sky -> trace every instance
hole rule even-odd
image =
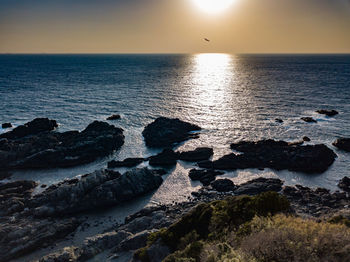
[[[0,0],[0,53],[192,53],[213,52],[236,53],[350,53],[350,0],[236,0],[227,8],[216,13],[211,13],[195,4],[195,0]],[[203,38],[209,38],[210,42],[204,41]]]

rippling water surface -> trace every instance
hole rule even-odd
[[[59,121],[59,131],[85,128],[93,120],[103,120],[108,116],[116,113],[121,114],[122,119],[111,123],[124,128],[126,137],[126,142],[122,149],[110,157],[85,166],[69,169],[16,172],[13,179],[32,179],[47,184],[105,167],[108,160],[152,155],[158,151],[146,149],[141,134],[144,126],[160,116],[176,117],[200,125],[203,129],[199,139],[191,140],[179,145],[179,149],[192,149],[198,146],[209,146],[215,149],[214,159],[230,152],[229,143],[241,140],[256,140],[264,138],[281,139],[291,141],[299,140],[305,135],[310,137],[313,143],[324,143],[335,150],[331,143],[338,137],[350,135],[350,56],[283,56],[211,54],[198,54],[194,55],[0,55],[0,122],[11,122],[18,126],[37,117],[48,117]],[[318,175],[307,175],[300,173],[284,171],[278,172],[268,169],[261,171],[253,169],[230,172],[225,175],[240,183],[257,176],[278,176],[289,184],[302,184],[315,187],[320,186],[336,190],[336,181],[342,177],[350,174],[349,167],[350,154],[336,151],[338,158],[332,167],[325,173]],[[175,168],[171,169],[162,186],[150,197],[150,201],[166,203],[183,200],[200,184],[191,182],[186,175],[192,166],[187,163],[179,162]],[[314,112],[321,108],[336,109],[341,113],[332,119]],[[303,116],[311,116],[318,120],[318,124],[308,124],[299,119]],[[281,124],[275,123],[274,118],[280,118],[285,121]]]

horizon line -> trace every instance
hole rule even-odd
[[[257,53],[253,52],[241,53],[219,52],[173,52],[175,53],[167,52],[162,52],[156,53],[150,52],[118,53],[119,52],[113,53],[105,52],[91,53],[79,53],[69,52],[65,53],[57,52],[38,52],[28,53],[24,52],[12,53],[11,52],[5,53],[0,53],[0,55],[185,55],[208,54],[219,54],[242,55],[350,55],[350,52],[328,52],[322,53],[314,52],[316,53],[310,52],[297,52],[293,53],[283,52],[273,52],[275,53],[265,52]]]

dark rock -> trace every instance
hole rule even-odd
[[[252,180],[240,185],[234,192],[238,195],[246,194],[249,195],[255,195],[264,192],[270,191],[274,191],[278,192],[282,190],[282,187],[283,183],[280,179],[270,178],[264,178],[263,177]]]
[[[118,120],[122,117],[121,116],[117,114],[114,114],[110,116],[105,120]]]
[[[12,124],[10,123],[3,123],[2,126],[3,129],[10,128],[12,127]]]
[[[223,172],[212,170],[203,170],[191,169],[189,172],[189,176],[193,181],[199,180],[202,184],[206,186],[210,184],[213,180],[214,181],[216,176],[224,174]]]
[[[202,130],[199,126],[182,121],[178,119],[174,119],[162,117],[160,117],[150,124],[146,126],[142,133],[145,139],[146,145],[150,147],[167,147],[171,146],[175,143],[178,143],[186,140],[190,138],[196,138],[199,136],[196,134],[191,134],[188,132]]]
[[[347,192],[350,192],[350,179],[349,177],[346,177],[342,178],[338,184],[338,187]]]
[[[157,155],[149,157],[149,164],[153,166],[171,166],[176,165],[177,161],[177,154],[171,149],[164,149],[162,152]]]
[[[334,116],[340,113],[335,110],[326,110],[322,109],[320,110],[315,111],[320,114],[323,114],[329,116],[329,117]]]
[[[302,117],[301,120],[302,120],[309,123],[317,123],[317,121],[311,117]]]
[[[41,121],[34,120],[23,129],[32,131],[30,137],[21,137],[15,129],[9,133],[5,133],[6,138],[0,140],[0,169],[5,169],[43,168],[66,167],[74,166],[91,162],[100,157],[106,156],[122,146],[124,142],[123,130],[103,122],[96,121],[90,124],[86,129],[81,132],[75,131],[71,131],[62,133],[54,132],[44,132],[35,133],[43,129],[37,122],[43,122],[47,124],[47,129],[53,129],[56,122],[52,120],[45,120]],[[16,139],[11,138],[16,137]]]
[[[283,141],[264,140],[256,142],[245,142],[245,141],[235,144],[231,144],[231,148],[238,151],[243,152],[243,154],[233,154],[226,155],[215,161],[204,161],[197,164],[203,168],[212,168],[222,170],[232,170],[250,168],[272,168],[278,170],[285,170],[298,171],[308,173],[320,173],[326,171],[330,165],[334,162],[336,155],[333,151],[323,144],[317,145],[308,145],[304,146],[298,145],[291,145]]]
[[[212,182],[211,185],[216,191],[221,192],[228,192],[233,191],[237,188],[236,187],[233,182],[229,179],[219,179]]]
[[[38,133],[44,132],[51,131],[58,127],[57,123],[55,120],[51,120],[47,118],[37,118],[25,124],[17,127],[15,128],[11,131],[0,135],[0,138],[15,139],[21,138],[26,136],[40,134]]]
[[[0,180],[2,180],[8,178],[12,175],[10,172],[6,171],[1,171],[0,169]]]
[[[350,138],[340,138],[338,139],[332,144],[336,147],[340,149],[345,151],[350,152]]]
[[[276,117],[275,122],[279,123],[283,123],[284,121],[281,119],[277,118]]]
[[[303,137],[303,141],[308,142],[312,141],[311,140],[309,137],[305,136]]]
[[[89,174],[79,179],[67,180],[61,183],[51,186],[41,193],[34,196],[30,203],[36,216],[53,216],[59,214],[71,214],[103,207],[112,206],[135,198],[151,191],[159,187],[163,180],[158,174],[146,168],[141,169],[134,169],[123,174],[110,170],[99,170]]]
[[[127,158],[122,161],[117,161],[113,160],[109,162],[108,163],[108,168],[126,167],[134,167],[140,164],[144,161],[144,158]]]
[[[205,160],[208,160],[213,154],[214,153],[212,148],[202,147],[198,148],[197,148],[194,150],[193,151],[181,152],[178,153],[178,159],[180,160],[194,162]]]

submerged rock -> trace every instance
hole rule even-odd
[[[110,116],[105,120],[118,120],[122,117],[121,116],[117,114],[114,114]]]
[[[281,120],[283,119],[277,118],[275,120],[276,123],[283,123],[285,121]]]
[[[211,148],[203,147],[199,147],[192,151],[180,152],[178,154],[178,159],[180,160],[194,162],[205,160],[208,160],[213,154],[213,149]]]
[[[10,123],[3,123],[2,126],[3,129],[10,128],[12,127],[12,124]]]
[[[302,117],[301,120],[302,120],[309,123],[317,123],[317,121],[311,117]]]
[[[115,205],[132,199],[149,192],[159,187],[163,180],[158,174],[158,171],[153,171],[146,168],[134,169],[123,174],[110,170],[98,170],[92,173],[83,176],[79,179],[70,179],[58,184],[52,185],[43,192],[35,196],[30,203],[34,210],[35,215],[40,216],[51,216],[56,215],[71,214],[103,207]]]
[[[347,192],[350,192],[350,179],[349,177],[345,177],[341,179],[338,184],[338,187]]]
[[[122,146],[124,142],[123,130],[103,122],[96,121],[90,124],[86,129],[81,132],[75,131],[70,131],[62,133],[54,132],[48,132],[58,125],[55,120],[35,120],[27,124],[20,129],[27,130],[22,132],[15,129],[10,132],[3,134],[4,138],[0,140],[0,169],[15,169],[40,168],[69,167],[91,162],[100,157],[106,156]],[[31,133],[31,137],[26,135]]]
[[[188,132],[202,130],[199,126],[186,122],[182,121],[178,119],[173,119],[164,117],[160,117],[150,124],[146,126],[142,133],[144,137],[146,145],[149,147],[171,147],[174,143],[178,143],[186,140],[190,138],[196,138],[199,136],[196,134],[191,134]]]
[[[108,168],[126,167],[134,167],[142,163],[142,162],[146,160],[143,158],[127,158],[122,161],[117,161],[113,160],[109,162],[108,163]]]
[[[236,187],[233,182],[229,179],[218,179],[211,183],[212,188],[219,192],[228,192],[233,191],[237,188]]]
[[[162,152],[157,155],[149,157],[149,164],[153,166],[171,166],[176,165],[178,156],[172,149],[164,149]]]
[[[335,110],[326,110],[323,109],[315,111],[320,114],[323,114],[329,116],[329,117],[334,116],[338,114],[339,114],[339,112]]]
[[[55,120],[51,120],[47,118],[37,118],[23,125],[19,126],[15,128],[11,131],[0,135],[0,138],[15,139],[22,138],[26,136],[38,134],[42,132],[51,131],[58,127],[57,123]]]
[[[350,152],[350,138],[340,138],[338,139],[332,144],[336,147],[340,149],[345,151]]]
[[[332,165],[337,156],[333,151],[323,144],[317,145],[308,145],[304,146],[300,145],[291,145],[285,141],[263,140],[256,142],[247,142],[243,141],[235,144],[231,144],[231,149],[242,152],[242,154],[233,154],[226,155],[215,161],[207,161],[199,162],[198,165],[203,168],[210,168],[222,170],[231,170],[251,168],[272,168],[278,170],[282,170],[286,169],[292,171],[298,171],[308,173],[321,173],[327,170],[330,165]]]

